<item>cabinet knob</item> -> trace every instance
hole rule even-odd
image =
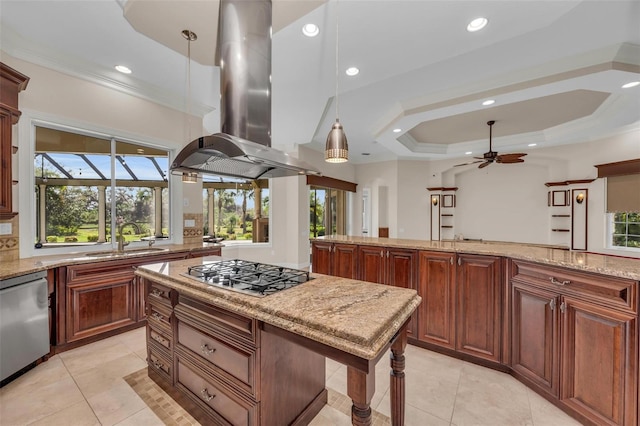
[[[153,364],[156,368],[161,369],[164,367],[164,364],[160,363],[162,362],[157,361],[153,361]]]
[[[213,395],[209,394],[207,388],[203,388],[201,391],[201,394],[206,401],[208,402],[212,400],[216,396],[215,394]]]
[[[162,291],[161,291],[158,289],[157,288],[153,288],[151,292],[154,296],[160,297],[162,295]]]
[[[162,321],[164,317],[164,316],[160,314],[157,312],[153,312],[151,316],[155,319],[159,321]]]

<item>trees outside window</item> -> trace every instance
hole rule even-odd
[[[116,229],[112,229],[112,219],[116,224],[132,222],[138,225],[139,232],[132,227],[123,232],[127,240],[134,241],[144,237],[169,237],[169,198],[167,172],[169,155],[167,150],[149,147],[139,143],[126,142],[89,135],[84,132],[75,133],[36,125],[36,133],[34,166],[36,187],[37,211],[36,242],[44,245],[69,244],[105,243],[114,240]],[[116,203],[111,203],[113,197]]]

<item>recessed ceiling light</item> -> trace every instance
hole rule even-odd
[[[535,143],[531,143],[527,145],[530,147],[533,147],[538,145]]]
[[[119,65],[115,66],[115,69],[120,72],[126,74],[131,74],[132,72],[132,70],[127,67],[123,65]]]
[[[469,151],[465,152],[465,155],[471,155],[472,153],[472,151]]]
[[[310,23],[303,25],[302,31],[305,36],[310,37],[314,37],[318,35],[319,33],[319,28],[317,25]]]
[[[630,82],[623,85],[622,84],[622,88],[630,88],[635,87],[639,85],[640,85],[640,81],[633,81],[635,82]]]
[[[393,131],[394,133],[398,133],[402,131],[402,129],[400,128],[397,128],[393,129]]]
[[[488,21],[487,19],[483,17],[479,17],[474,19],[468,24],[467,29],[468,32],[474,32],[478,31],[482,29],[487,25]]]
[[[356,67],[350,67],[346,69],[345,73],[349,76],[354,76],[358,74],[359,74],[360,70]]]
[[[488,106],[491,105],[495,103],[495,100],[491,99],[489,99],[482,102],[483,107],[484,106]]]

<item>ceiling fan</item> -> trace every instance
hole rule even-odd
[[[523,156],[528,155],[525,153],[516,153],[499,155],[497,152],[492,150],[492,127],[495,122],[496,121],[492,120],[487,122],[490,130],[489,141],[490,146],[489,151],[483,154],[483,157],[473,157],[479,160],[455,165],[455,167],[459,166],[463,166],[471,164],[482,163],[477,167],[481,169],[489,165],[494,162],[506,164],[519,163],[524,162]]]

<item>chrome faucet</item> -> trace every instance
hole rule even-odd
[[[140,234],[140,229],[138,225],[136,223],[132,222],[128,222],[121,224],[118,228],[117,243],[118,241],[118,253],[123,253],[124,251],[124,247],[128,245],[130,243],[126,241],[123,234],[123,231],[124,227],[128,225],[132,225],[136,230],[136,234]]]

